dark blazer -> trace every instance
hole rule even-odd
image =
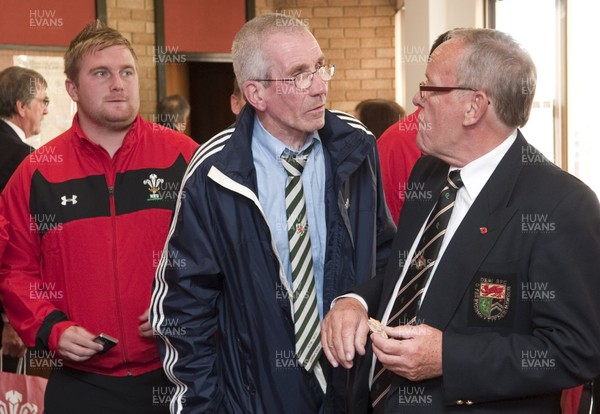
[[[4,120],[0,119],[0,192],[3,190],[7,182],[22,160],[34,150],[34,148],[24,143],[15,132]]]
[[[416,383],[397,377],[386,403],[386,412],[413,413],[559,413],[560,390],[589,381],[600,373],[600,309],[597,300],[600,289],[600,208],[596,195],[580,181],[549,162],[533,147],[528,144],[520,133],[476,199],[454,235],[439,264],[417,316],[419,323],[425,323],[443,331],[443,377]],[[400,271],[399,267],[436,200],[446,178],[450,166],[435,158],[428,156],[420,159],[413,170],[408,188],[421,188],[416,184],[424,184],[423,196],[407,198],[401,217],[390,260],[383,276],[375,278],[354,291],[365,298],[374,317],[381,318],[389,301]],[[356,361],[348,404],[357,414],[369,411],[368,374],[373,354],[369,348],[367,356]]]

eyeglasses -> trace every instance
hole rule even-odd
[[[33,98],[35,99],[42,103],[42,105],[47,109],[50,103],[50,99],[47,97],[42,99],[38,98]]]
[[[457,86],[455,87],[435,86],[429,86],[424,82],[420,82],[419,88],[421,99],[427,98],[424,92],[449,92],[455,90],[467,90],[476,92],[477,90],[472,88],[466,87],[461,87]]]
[[[294,77],[289,78],[269,79],[255,79],[255,81],[265,81],[288,82],[294,82],[296,88],[301,89],[308,89],[312,84],[315,73],[325,82],[331,80],[334,74],[335,70],[335,66],[332,64],[328,64],[319,67],[313,72],[308,71],[300,73]]]

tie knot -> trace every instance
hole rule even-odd
[[[448,184],[452,187],[457,190],[462,187],[464,183],[461,178],[460,174],[460,170],[454,170],[449,173],[448,180]]]
[[[302,173],[307,160],[309,155],[312,150],[314,144],[312,144],[304,150],[298,153],[293,153],[287,149],[281,156],[282,164],[288,175],[289,176],[300,176]]]

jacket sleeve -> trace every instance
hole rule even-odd
[[[589,381],[600,373],[600,308],[598,304],[600,257],[600,210],[597,197],[588,189],[573,191],[565,196],[548,216],[547,222],[553,226],[552,231],[538,235],[530,251],[521,253],[530,261],[519,280],[527,284],[519,295],[526,296],[529,285],[543,287],[546,297],[540,300],[529,300],[531,320],[530,332],[483,332],[475,334],[443,333],[443,378],[444,398],[448,405],[459,399],[470,398],[474,403],[550,393]],[[516,297],[513,306],[524,305]]]
[[[367,305],[369,317],[377,317],[377,314],[381,297],[383,284],[383,274],[379,272],[379,274],[351,290],[349,293],[355,294],[361,297]]]
[[[385,194],[382,182],[381,171],[377,147],[375,146],[375,159],[377,186],[377,236],[376,267],[376,274],[382,272],[386,265],[390,256],[392,244],[396,231],[396,227],[389,211],[385,198]]]
[[[28,165],[24,162],[17,170],[2,193],[0,199],[0,212],[10,224],[8,228],[9,241],[6,247],[0,269],[0,294],[5,311],[11,324],[27,346],[31,348],[35,346],[56,351],[59,337],[66,329],[74,324],[67,321],[67,316],[54,305],[50,300],[45,298],[45,291],[41,273],[41,241],[35,220],[30,213],[29,204],[30,175]]]
[[[205,184],[194,180],[195,176],[186,183],[187,172],[183,190],[176,207],[173,221],[162,257],[157,270],[153,288],[150,319],[154,330],[160,339],[158,345],[165,372],[176,388],[171,404],[171,412],[197,413],[202,412],[218,412],[224,395],[218,388],[219,381],[216,360],[215,336],[217,328],[217,318],[216,303],[221,290],[221,278],[209,232],[204,192]]]

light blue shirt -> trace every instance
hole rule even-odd
[[[251,148],[257,175],[258,191],[258,198],[267,218],[268,223],[290,287],[293,286],[287,225],[287,218],[285,204],[285,187],[288,176],[281,162],[281,155],[287,149],[293,153],[301,152],[314,142],[314,146],[309,155],[302,174],[302,180],[306,204],[308,227],[310,237],[318,308],[321,319],[323,318],[323,289],[325,250],[326,246],[325,193],[325,160],[322,144],[316,131],[299,151],[295,151],[269,133],[255,116]]]

